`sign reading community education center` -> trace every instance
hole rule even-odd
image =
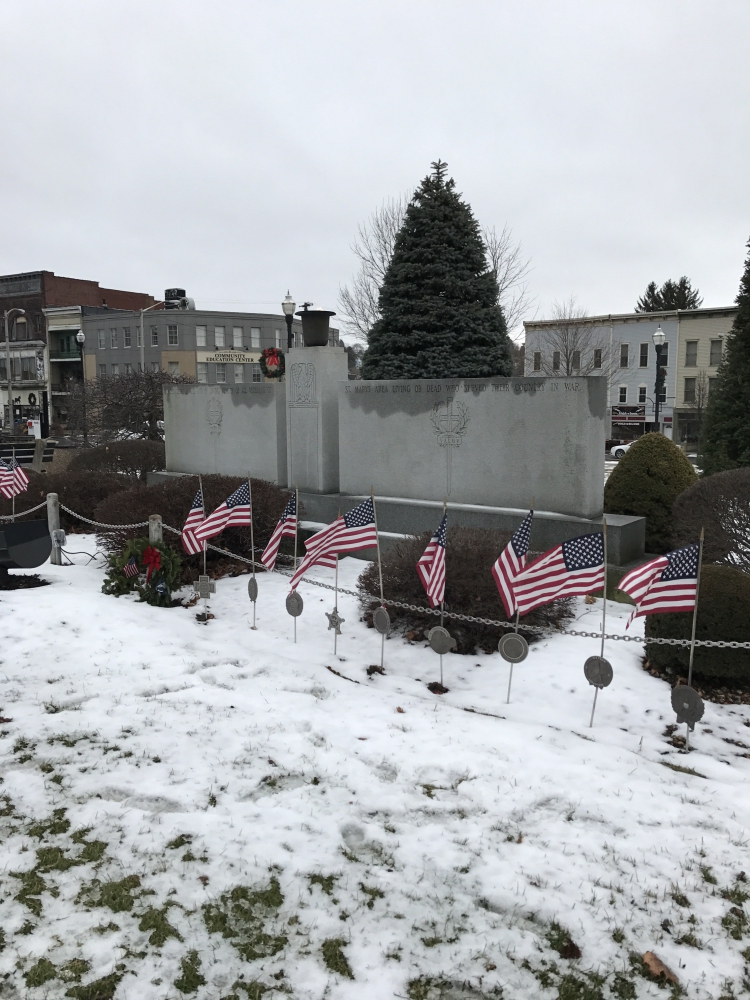
[[[218,363],[222,364],[226,363],[233,364],[259,363],[260,355],[258,352],[253,353],[247,352],[232,351],[220,352],[204,352],[198,351],[196,359],[198,363]]]

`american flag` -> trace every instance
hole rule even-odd
[[[291,589],[294,591],[305,572],[313,565],[335,567],[339,553],[374,547],[378,544],[373,499],[369,498],[362,503],[324,528],[306,541],[306,554],[291,580]]]
[[[556,546],[530,564],[516,577],[513,587],[516,603],[521,615],[525,615],[535,608],[560,598],[587,594],[604,586],[604,550],[603,533],[599,532],[580,536]]]
[[[693,611],[695,606],[699,560],[699,547],[697,543],[670,552],[638,567],[623,577],[617,588],[626,593],[634,600],[636,606],[628,621],[628,626],[635,617],[659,613]]]
[[[133,555],[123,568],[123,572],[126,577],[136,577],[139,573],[139,569],[135,557]]]
[[[0,491],[5,497],[9,499],[19,494],[28,488],[29,480],[25,472],[14,457],[8,461],[0,460]]]
[[[418,563],[416,568],[431,605],[435,607],[443,601],[444,597],[446,574],[445,566],[446,550],[447,512],[443,517],[437,530],[433,536]]]
[[[493,566],[492,573],[502,601],[509,619],[516,612],[517,606],[513,588],[514,581],[518,575],[525,567],[530,540],[530,535],[534,511],[530,511]]]
[[[296,495],[293,494],[285,507],[281,517],[277,523],[269,541],[261,557],[261,561],[269,571],[273,570],[276,560],[281,539],[286,536],[295,537],[297,526]]]
[[[221,533],[225,528],[235,526],[247,526],[251,524],[251,509],[249,488],[246,480],[239,488],[192,532],[197,542],[201,543]]]
[[[205,515],[202,489],[199,489],[194,498],[188,515],[182,530],[181,539],[184,550],[190,555],[198,554],[203,551],[204,543],[198,541],[195,536],[194,531],[204,520]]]

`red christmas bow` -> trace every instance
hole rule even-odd
[[[278,367],[280,364],[280,358],[276,348],[269,348],[264,352],[266,360],[267,367]]]
[[[148,584],[153,572],[158,572],[161,568],[161,555],[159,550],[149,545],[143,552],[142,561],[143,565],[147,568],[146,580]]]

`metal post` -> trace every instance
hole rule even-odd
[[[149,545],[163,545],[163,534],[162,519],[161,515],[156,514],[149,516]]]
[[[335,577],[335,600],[334,611],[338,617],[337,601],[338,599],[338,571],[339,555],[337,551],[335,556],[336,560]],[[337,647],[338,625],[334,626],[334,656],[337,652]]]
[[[14,307],[4,312],[4,325],[6,349],[7,380],[8,386],[8,403],[9,427],[12,434],[14,427],[12,391],[12,377],[10,347],[10,329],[9,318],[11,314],[15,312],[21,315],[26,315],[25,310],[18,307]]]
[[[250,502],[250,518],[251,540],[252,577],[254,581],[256,576],[255,561],[254,534],[254,521],[252,503],[252,491],[250,474],[248,476],[248,490]],[[256,631],[256,600],[252,601],[253,607],[253,623],[251,628]]]
[[[374,490],[371,485],[371,496],[373,507],[376,537],[377,551],[380,591],[381,607],[385,607],[384,600],[384,596],[382,570],[381,555],[377,522],[377,517],[374,499]],[[385,633],[381,633],[381,670],[384,669],[384,651]]]
[[[696,632],[699,591],[701,572],[702,554],[704,539],[704,528],[702,527],[700,532],[698,562],[698,566],[696,582],[696,589],[692,628],[689,661],[688,686],[691,686]],[[689,724],[686,723],[686,751],[689,750],[689,737],[690,729]]]
[[[656,361],[655,406],[654,431],[659,433],[660,399],[661,377],[661,357],[662,345],[655,345]]]
[[[84,343],[82,342],[80,346],[82,369],[82,407],[83,429],[83,440],[84,448],[88,446],[87,410],[86,407],[86,379],[85,368]]]
[[[202,511],[203,518],[205,521],[205,501],[202,482],[202,476],[199,475],[199,487],[201,495]],[[207,541],[203,540],[203,575],[207,575],[206,563],[207,553]]]
[[[603,517],[603,550],[604,570],[603,593],[603,606],[602,629],[600,652],[600,656],[603,660],[606,617],[607,583],[607,526],[606,517]],[[594,717],[599,687],[595,685],[595,693],[589,727],[593,727]]]
[[[145,372],[145,357],[144,324],[144,309],[142,307],[140,313],[140,348],[141,368],[141,372]]]
[[[293,333],[292,329],[293,321],[293,315],[285,314],[285,319],[287,327],[287,348],[288,350],[292,349],[293,345]]]
[[[56,539],[54,532],[60,530],[60,521],[59,498],[57,493],[48,493],[46,498],[47,504],[48,529],[53,540]],[[54,540],[50,559],[51,565],[62,565],[62,552],[60,546],[54,545]]]

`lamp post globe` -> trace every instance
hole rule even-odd
[[[287,350],[291,349],[293,345],[293,336],[292,327],[296,304],[288,291],[286,296],[281,305],[284,314],[287,327]]]
[[[659,415],[661,396],[661,385],[662,379],[661,356],[662,350],[665,340],[665,335],[660,324],[651,336],[655,347],[656,359],[655,401],[654,428],[654,432],[659,432],[660,428]]]

